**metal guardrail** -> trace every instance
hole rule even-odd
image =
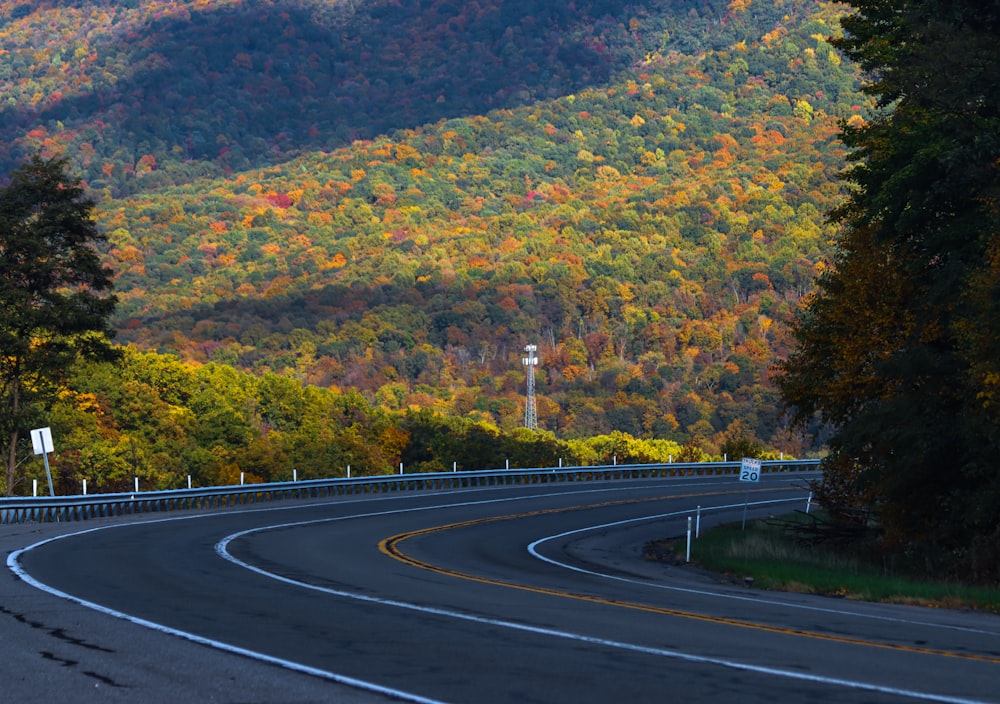
[[[51,497],[16,497],[0,498],[0,524],[66,522],[140,514],[199,509],[214,509],[282,500],[412,491],[439,490],[500,486],[685,476],[710,476],[738,474],[741,462],[722,462],[678,463],[493,470],[368,476],[351,478],[335,478],[286,482],[157,491]],[[764,473],[811,471],[818,467],[820,460],[764,460],[761,467]]]

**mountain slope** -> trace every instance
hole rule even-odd
[[[486,417],[507,427],[520,423],[524,380],[520,349],[529,342],[540,345],[539,416],[542,426],[572,436],[616,430],[718,446],[726,436],[749,435],[777,448],[804,449],[785,436],[766,368],[786,350],[782,323],[808,290],[831,240],[822,214],[838,200],[843,151],[836,139],[836,121],[862,111],[854,69],[841,64],[823,38],[836,31],[837,7],[812,1],[581,3],[557,13],[545,2],[351,4],[303,2],[144,3],[135,10],[101,3],[53,4],[27,13],[4,6],[3,46],[52,17],[104,18],[108,66],[116,46],[129,78],[63,103],[39,98],[34,111],[23,106],[31,80],[15,100],[16,149],[66,150],[101,200],[101,226],[109,231],[122,299],[122,339],[187,357],[294,374],[311,383],[357,388],[388,408],[423,406]],[[98,75],[76,63],[80,77]]]
[[[607,80],[611,72],[638,58],[639,44],[622,28],[620,4],[601,0],[581,0],[571,12],[561,5],[517,0],[486,0],[482,3],[295,0],[209,0],[197,2],[102,2],[0,3],[0,37],[4,50],[2,122],[10,159],[29,149],[63,146],[82,151],[81,166],[90,185],[118,194],[153,184],[185,182],[194,173],[222,173],[273,162],[304,149],[333,148],[395,129],[529,102]],[[148,177],[139,183],[130,178],[136,172]]]

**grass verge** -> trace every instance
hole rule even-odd
[[[827,547],[802,543],[787,526],[787,522],[803,519],[801,515],[792,514],[775,520],[748,521],[744,531],[739,523],[727,524],[702,533],[699,539],[692,541],[692,562],[706,569],[727,575],[742,583],[746,577],[752,577],[756,588],[821,594],[859,600],[913,604],[935,607],[980,609],[1000,613],[1000,590],[945,582],[929,582],[891,574],[861,556]],[[685,559],[686,539],[674,541],[670,547],[675,558]]]

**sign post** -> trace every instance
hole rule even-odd
[[[42,454],[51,497],[55,497],[54,490],[50,468],[48,460],[48,454],[54,451],[51,430],[48,426],[30,431],[33,447],[34,455]]]
[[[749,482],[759,482],[760,478],[762,462],[758,459],[744,457],[741,461],[740,477],[740,481]],[[749,485],[746,491],[742,525],[742,529],[745,530],[748,503]]]

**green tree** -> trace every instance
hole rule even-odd
[[[107,340],[111,336],[108,320],[116,305],[110,270],[103,266],[95,245],[105,240],[93,222],[94,202],[87,198],[78,181],[67,176],[65,160],[44,160],[36,155],[13,172],[8,185],[0,190],[0,310],[0,382],[3,402],[0,412],[0,445],[6,470],[5,487],[7,495],[12,495],[15,487],[18,442],[78,357],[115,356]]]
[[[939,573],[946,570],[988,580],[1000,578],[1000,476],[994,465],[1000,446],[1000,416],[992,395],[999,379],[997,316],[1000,233],[1000,158],[1000,1],[854,0],[855,12],[843,21],[845,37],[833,43],[872,77],[865,90],[877,98],[879,112],[865,124],[844,125],[842,139],[852,150],[853,167],[846,173],[851,195],[832,215],[844,225],[833,267],[820,279],[818,291],[796,324],[797,348],[781,366],[783,395],[804,425],[816,413],[834,429],[823,487],[828,497],[878,528],[886,551],[913,559]]]

